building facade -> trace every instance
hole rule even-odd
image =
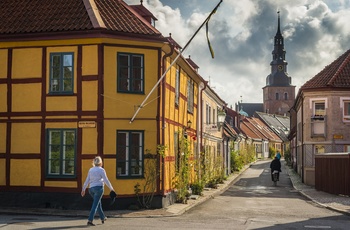
[[[2,205],[46,207],[79,209],[90,206],[89,197],[80,198],[80,192],[93,158],[98,155],[104,159],[104,167],[112,184],[118,194],[118,208],[126,208],[137,201],[135,187],[143,188],[149,179],[153,184],[137,193],[141,194],[154,194],[154,207],[162,207],[171,203],[171,194],[175,189],[173,182],[177,164],[175,147],[179,141],[175,136],[181,134],[185,127],[194,134],[189,144],[189,150],[194,152],[197,121],[198,86],[202,79],[182,56],[153,93],[152,89],[175,57],[176,53],[167,39],[153,26],[155,18],[142,6],[130,6],[122,1],[83,0],[79,1],[64,0],[52,1],[39,5],[38,1],[24,0],[9,2],[0,2],[0,14],[8,20],[0,22],[0,162],[1,169],[0,185]],[[149,100],[141,107],[146,95],[150,95]],[[188,121],[192,121],[192,126],[188,127]]]
[[[349,131],[350,125],[350,77],[349,73],[350,69],[350,51],[348,50],[337,59],[308,81],[300,88],[294,105],[292,109],[291,124],[292,124],[290,137],[291,143],[291,149],[293,164],[298,173],[302,176],[303,182],[309,185],[315,185],[315,155],[322,153],[350,152],[350,135]]]

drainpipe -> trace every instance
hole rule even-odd
[[[302,143],[301,148],[302,146],[301,150],[302,154],[302,167],[301,174],[302,172],[301,180],[302,178],[302,183],[304,183],[304,162],[305,164],[304,158],[305,154],[304,153],[304,138],[303,134],[304,124],[303,126],[304,120],[304,98],[302,98],[301,109],[301,120],[302,124],[301,125],[301,139]]]
[[[161,130],[161,144],[164,145],[165,131],[164,133],[165,125],[165,104],[166,88],[165,84],[166,82],[165,78],[164,78],[161,84],[162,84],[161,90],[162,90],[161,94],[162,100],[162,106],[161,128],[158,130]],[[160,160],[161,158],[162,166],[162,186],[161,190],[160,188],[158,189],[162,196],[165,196],[165,161],[164,157],[159,156]],[[171,51],[163,56],[162,61],[162,72],[163,74],[166,70],[165,63],[166,58],[170,57],[174,52],[174,46],[173,44],[169,44],[171,49]],[[158,183],[158,186],[160,186],[160,183]],[[160,143],[160,141],[157,142]]]
[[[199,84],[200,94],[200,95],[198,98],[198,105],[199,113],[197,110],[197,114],[199,114],[197,121],[197,127],[200,127],[198,128],[197,129],[197,137],[201,137],[196,139],[198,139],[198,141],[197,155],[200,159],[200,154],[202,150],[203,136],[203,120],[202,122],[203,114],[203,103],[202,105],[203,92],[206,88],[208,84],[208,81],[204,81]],[[199,166],[198,174],[199,178],[201,174],[200,168]]]

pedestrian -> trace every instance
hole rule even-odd
[[[273,173],[275,170],[278,171],[277,175],[277,179],[279,182],[279,173],[282,172],[281,169],[281,165],[280,161],[277,157],[277,155],[272,162],[270,164],[271,174],[271,178],[273,182]]]
[[[281,159],[281,155],[279,151],[278,151],[276,155],[276,156],[278,159],[279,161]]]
[[[103,223],[107,220],[102,208],[101,199],[104,193],[104,183],[108,186],[111,191],[115,191],[109,180],[104,169],[102,167],[103,163],[101,157],[97,156],[94,159],[92,165],[94,166],[90,168],[85,181],[81,192],[81,196],[84,197],[85,195],[85,190],[89,184],[89,193],[93,199],[93,201],[87,224],[89,226],[96,226],[93,222],[96,212],[98,212],[103,225]]]

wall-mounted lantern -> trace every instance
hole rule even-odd
[[[217,116],[217,122],[218,130],[220,130],[220,129],[224,123],[226,116],[226,114],[224,110],[219,110]]]
[[[192,124],[192,121],[190,120],[187,121],[187,126],[184,126],[183,128],[184,132],[184,136],[186,139],[188,135],[187,130],[188,129],[190,129]]]

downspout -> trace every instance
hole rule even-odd
[[[303,135],[304,131],[303,128],[304,130],[304,124],[303,126],[304,120],[304,99],[302,96],[301,111],[301,136],[302,146],[301,144],[302,148],[301,150],[302,154],[302,167],[301,174],[302,172],[301,180],[302,178],[302,183],[304,183],[304,162],[305,164],[304,158],[305,154],[304,153],[304,139]]]
[[[165,125],[165,104],[166,88],[165,84],[166,82],[165,77],[162,82],[162,86],[161,88],[162,92],[161,93],[162,106],[161,128],[158,130],[161,130],[161,145],[164,145],[165,141],[164,142],[165,136],[165,131],[164,133]],[[159,192],[163,195],[161,196],[165,196],[165,158],[161,156],[158,157],[161,159],[162,165],[162,188],[159,188]],[[174,52],[174,46],[173,44],[169,44],[171,49],[171,51],[163,56],[162,59],[162,73],[164,73],[166,69],[165,66],[165,62],[166,58],[170,57]],[[158,186],[160,186],[160,183],[158,183]],[[160,143],[160,141],[157,142]]]
[[[203,92],[206,88],[208,84],[208,81],[203,81],[205,82],[201,82],[199,86],[200,90],[200,95],[198,98],[198,103],[199,113],[197,112],[199,115],[197,121],[197,126],[199,129],[197,128],[197,137],[199,137],[201,138],[198,138],[198,142],[197,155],[200,159],[200,154],[202,150],[203,136],[203,124],[202,120],[203,116],[203,103],[202,105]],[[199,167],[198,173],[199,177],[201,174],[200,169]]]

